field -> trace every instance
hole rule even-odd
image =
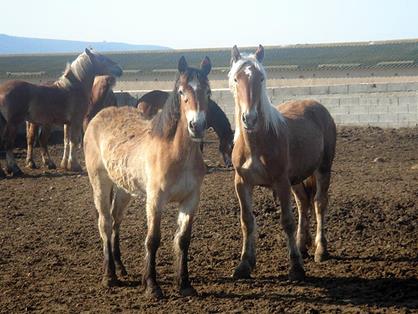
[[[416,40],[403,40],[371,43],[366,42],[360,43],[312,45],[278,46],[266,47],[266,55],[264,63],[267,67],[271,66],[276,67],[296,67],[300,69],[311,69],[319,66],[342,67],[351,66],[358,67],[391,66],[402,66],[405,61],[407,66],[415,66],[418,61],[418,48]],[[133,71],[124,73],[124,81],[131,75],[137,76],[152,72],[155,69],[174,69],[181,55],[186,55],[190,64],[198,64],[205,55],[209,56],[214,66],[223,68],[229,66],[230,58],[230,48],[220,48],[218,49],[211,49],[140,52],[108,53],[107,55],[120,64],[124,70]],[[51,79],[58,77],[64,69],[66,62],[70,62],[75,59],[76,54],[36,54],[34,55],[6,55],[0,56],[0,79],[8,79],[7,72],[17,73],[22,72],[45,72],[45,76]],[[255,48],[242,48],[243,51],[253,52]],[[382,62],[395,62],[394,64],[378,65]]]
[[[204,181],[198,215],[194,225],[190,254],[190,269],[191,279],[200,296],[192,298],[180,298],[174,291],[172,265],[172,242],[176,221],[176,211],[173,205],[164,212],[162,226],[162,242],[157,259],[158,277],[166,297],[159,301],[149,301],[143,295],[140,283],[145,235],[144,198],[136,199],[128,208],[121,235],[122,252],[129,274],[122,287],[107,289],[101,287],[102,248],[97,229],[91,191],[86,174],[63,173],[59,171],[25,170],[27,177],[0,180],[0,313],[37,312],[112,312],[215,313],[226,312],[243,313],[292,312],[296,313],[345,312],[418,312],[418,129],[339,128],[338,133],[337,154],[333,173],[328,224],[328,237],[331,259],[321,264],[314,263],[312,259],[304,260],[308,279],[303,283],[288,283],[287,278],[288,263],[283,235],[279,223],[280,211],[273,204],[271,193],[263,189],[255,189],[254,206],[259,228],[257,240],[258,264],[252,280],[233,281],[230,276],[239,259],[241,237],[238,214],[238,205],[233,190],[233,172],[220,168],[216,142],[211,142],[204,151],[206,162],[211,168]],[[57,161],[62,152],[62,145],[57,144],[52,147],[53,158]],[[19,164],[23,166],[24,148],[18,150]],[[214,140],[214,135],[209,133],[209,139]],[[378,156],[381,162],[373,162]]]

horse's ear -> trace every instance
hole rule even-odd
[[[262,62],[264,58],[264,47],[260,44],[255,53],[256,59],[260,62]]]
[[[241,60],[241,55],[236,45],[234,45],[231,52],[231,63],[237,62],[240,58]]]
[[[90,50],[91,49],[85,48],[85,53],[90,56],[92,53]]]
[[[201,70],[206,77],[210,72],[212,67],[212,65],[210,59],[207,56],[202,60],[201,65]]]
[[[188,65],[184,56],[182,56],[179,61],[178,64],[178,71],[181,73],[187,72],[186,71],[188,67]]]

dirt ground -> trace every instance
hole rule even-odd
[[[135,199],[128,208],[121,234],[121,249],[129,274],[122,287],[107,289],[101,287],[102,251],[93,206],[91,189],[86,174],[65,173],[57,170],[25,170],[26,177],[0,180],[0,313],[12,313],[28,311],[41,312],[99,312],[200,313],[204,312],[263,313],[287,312],[304,313],[337,312],[361,313],[376,312],[418,312],[418,129],[383,130],[376,128],[339,128],[337,152],[333,173],[327,231],[331,259],[321,264],[315,263],[312,258],[305,260],[307,279],[305,283],[289,283],[287,279],[288,262],[283,234],[280,225],[280,208],[275,208],[270,191],[259,188],[255,191],[254,206],[258,224],[257,250],[258,256],[257,267],[252,280],[233,281],[230,276],[240,257],[241,237],[238,214],[239,208],[233,189],[233,172],[217,167],[220,159],[215,141],[205,147],[205,158],[213,171],[205,177],[199,209],[194,225],[190,254],[190,274],[192,282],[199,293],[198,297],[180,298],[174,288],[172,242],[176,224],[176,208],[170,205],[164,213],[162,224],[162,244],[158,253],[157,268],[159,281],[166,297],[159,301],[149,301],[144,297],[140,281],[144,254],[145,218],[143,198]],[[53,145],[52,150],[54,159],[57,163],[62,152],[62,145]],[[20,148],[17,155],[22,167],[25,149]],[[372,162],[380,156],[380,162]]]

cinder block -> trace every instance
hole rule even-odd
[[[359,117],[359,122],[362,124],[368,124],[375,123],[379,122],[379,115],[377,114],[360,114]]]
[[[382,113],[387,113],[389,112],[391,107],[394,107],[392,106],[385,105],[377,104],[379,105],[371,106],[369,108],[369,113],[381,114]]]
[[[311,86],[309,92],[310,95],[322,95],[329,94],[329,86]]]
[[[398,101],[398,108],[400,111],[401,112],[408,112],[414,110],[414,108],[416,108],[418,101],[418,99],[416,95],[412,95],[410,96],[399,96]]]
[[[308,95],[310,94],[310,90],[309,87],[281,87],[274,91],[275,95],[292,96]]]
[[[379,105],[392,106],[396,106],[398,103],[398,97],[396,96],[390,96],[382,95],[382,96],[378,98],[378,101]]]
[[[387,91],[390,92],[398,92],[413,91],[417,91],[418,89],[418,83],[414,82],[408,82],[406,83],[393,83],[387,84]]]
[[[342,97],[340,100],[340,106],[348,106],[359,105],[360,102],[359,97]]]
[[[399,113],[397,114],[398,118],[398,122],[401,123],[408,124],[408,122],[417,122],[417,113]]]
[[[320,97],[319,102],[327,108],[329,109],[330,108],[338,107],[340,104],[340,99],[336,97],[327,97],[325,98],[321,98]]]
[[[330,86],[329,87],[329,94],[348,94],[348,85],[332,85]]]
[[[372,84],[368,83],[366,84],[349,84],[348,87],[348,92],[349,94],[368,93],[373,93],[386,92],[387,90],[387,84]]]
[[[398,122],[398,118],[396,113],[389,113],[385,114],[378,114],[378,122],[387,123],[396,123]]]

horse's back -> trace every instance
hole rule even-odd
[[[313,171],[318,168],[329,170],[335,155],[336,135],[336,126],[329,112],[323,105],[316,101],[312,100],[297,100],[283,103],[276,107],[284,117],[289,131],[289,150],[291,167],[290,168],[290,177],[296,182],[301,180],[312,174]]]
[[[136,108],[128,107],[109,107],[100,111],[91,121],[88,125],[84,137],[84,147],[86,166],[89,175],[95,175],[102,172],[117,185],[123,187],[128,191],[135,192],[135,188],[129,180],[132,175],[128,172],[138,170],[129,166],[133,159],[141,157],[136,152],[140,151],[145,139],[149,132],[149,123],[142,118]]]

